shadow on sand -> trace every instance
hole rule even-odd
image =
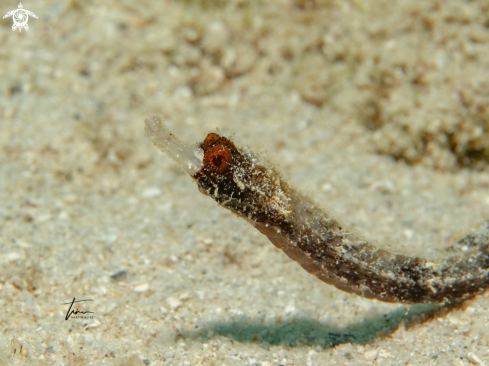
[[[211,323],[199,329],[183,331],[177,337],[188,338],[205,341],[217,336],[224,336],[239,342],[252,342],[259,343],[265,346],[270,345],[283,345],[288,347],[309,346],[319,346],[325,348],[332,347],[343,343],[366,344],[378,337],[386,336],[392,333],[403,323],[407,328],[414,325],[445,314],[458,306],[452,305],[421,304],[397,309],[386,314],[366,319],[362,321],[341,327],[335,326],[306,317],[299,317],[268,322],[261,322],[252,318],[240,318],[228,321]]]

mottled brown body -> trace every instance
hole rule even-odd
[[[358,235],[350,232],[339,224],[336,220],[319,208],[310,200],[289,187],[276,170],[260,163],[254,154],[238,150],[230,139],[210,133],[200,146],[204,152],[203,168],[194,175],[201,192],[209,196],[225,208],[246,219],[278,247],[310,273],[342,290],[366,297],[392,302],[417,303],[443,302],[466,299],[482,292],[489,286],[489,255],[488,224],[477,233],[469,234],[453,247],[459,253],[442,263],[432,263],[423,259],[394,254],[374,247]]]

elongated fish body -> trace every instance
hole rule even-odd
[[[319,279],[344,291],[389,302],[416,303],[440,303],[463,300],[481,293],[489,286],[489,223],[470,233],[456,243],[453,248],[458,254],[439,263],[392,253],[375,247],[359,234],[341,225],[336,219],[319,207],[310,199],[291,187],[267,162],[247,149],[238,149],[230,139],[211,132],[203,142],[196,146],[184,142],[170,132],[157,116],[146,120],[146,133],[156,146],[171,156],[196,182],[200,191],[221,205],[249,222],[287,255]]]

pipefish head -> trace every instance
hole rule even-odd
[[[257,156],[249,151],[238,149],[230,139],[215,133],[208,134],[204,141],[196,146],[186,142],[170,131],[167,125],[157,116],[145,120],[145,129],[147,137],[162,151],[167,154],[196,181],[200,191],[236,214],[256,223],[273,224],[289,222],[292,214],[290,191],[289,187],[276,170],[272,168],[265,161],[260,162]]]

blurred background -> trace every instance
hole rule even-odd
[[[178,135],[191,142],[201,142],[209,132],[217,131],[267,156],[294,185],[389,250],[440,259],[449,244],[488,217],[489,209],[489,137],[489,3],[485,1],[282,0],[264,1],[218,0],[157,1],[35,1],[21,3],[39,18],[28,17],[29,30],[12,31],[13,17],[0,20],[0,337],[0,365],[170,365],[441,364],[467,364],[467,353],[488,354],[487,297],[483,294],[467,306],[432,320],[433,308],[385,304],[343,293],[311,277],[247,224],[201,195],[186,174],[143,137],[143,119],[159,114]],[[93,319],[65,319],[68,300],[93,298],[93,302],[78,305],[80,311],[94,311]],[[20,4],[3,0],[0,6],[2,17]]]

